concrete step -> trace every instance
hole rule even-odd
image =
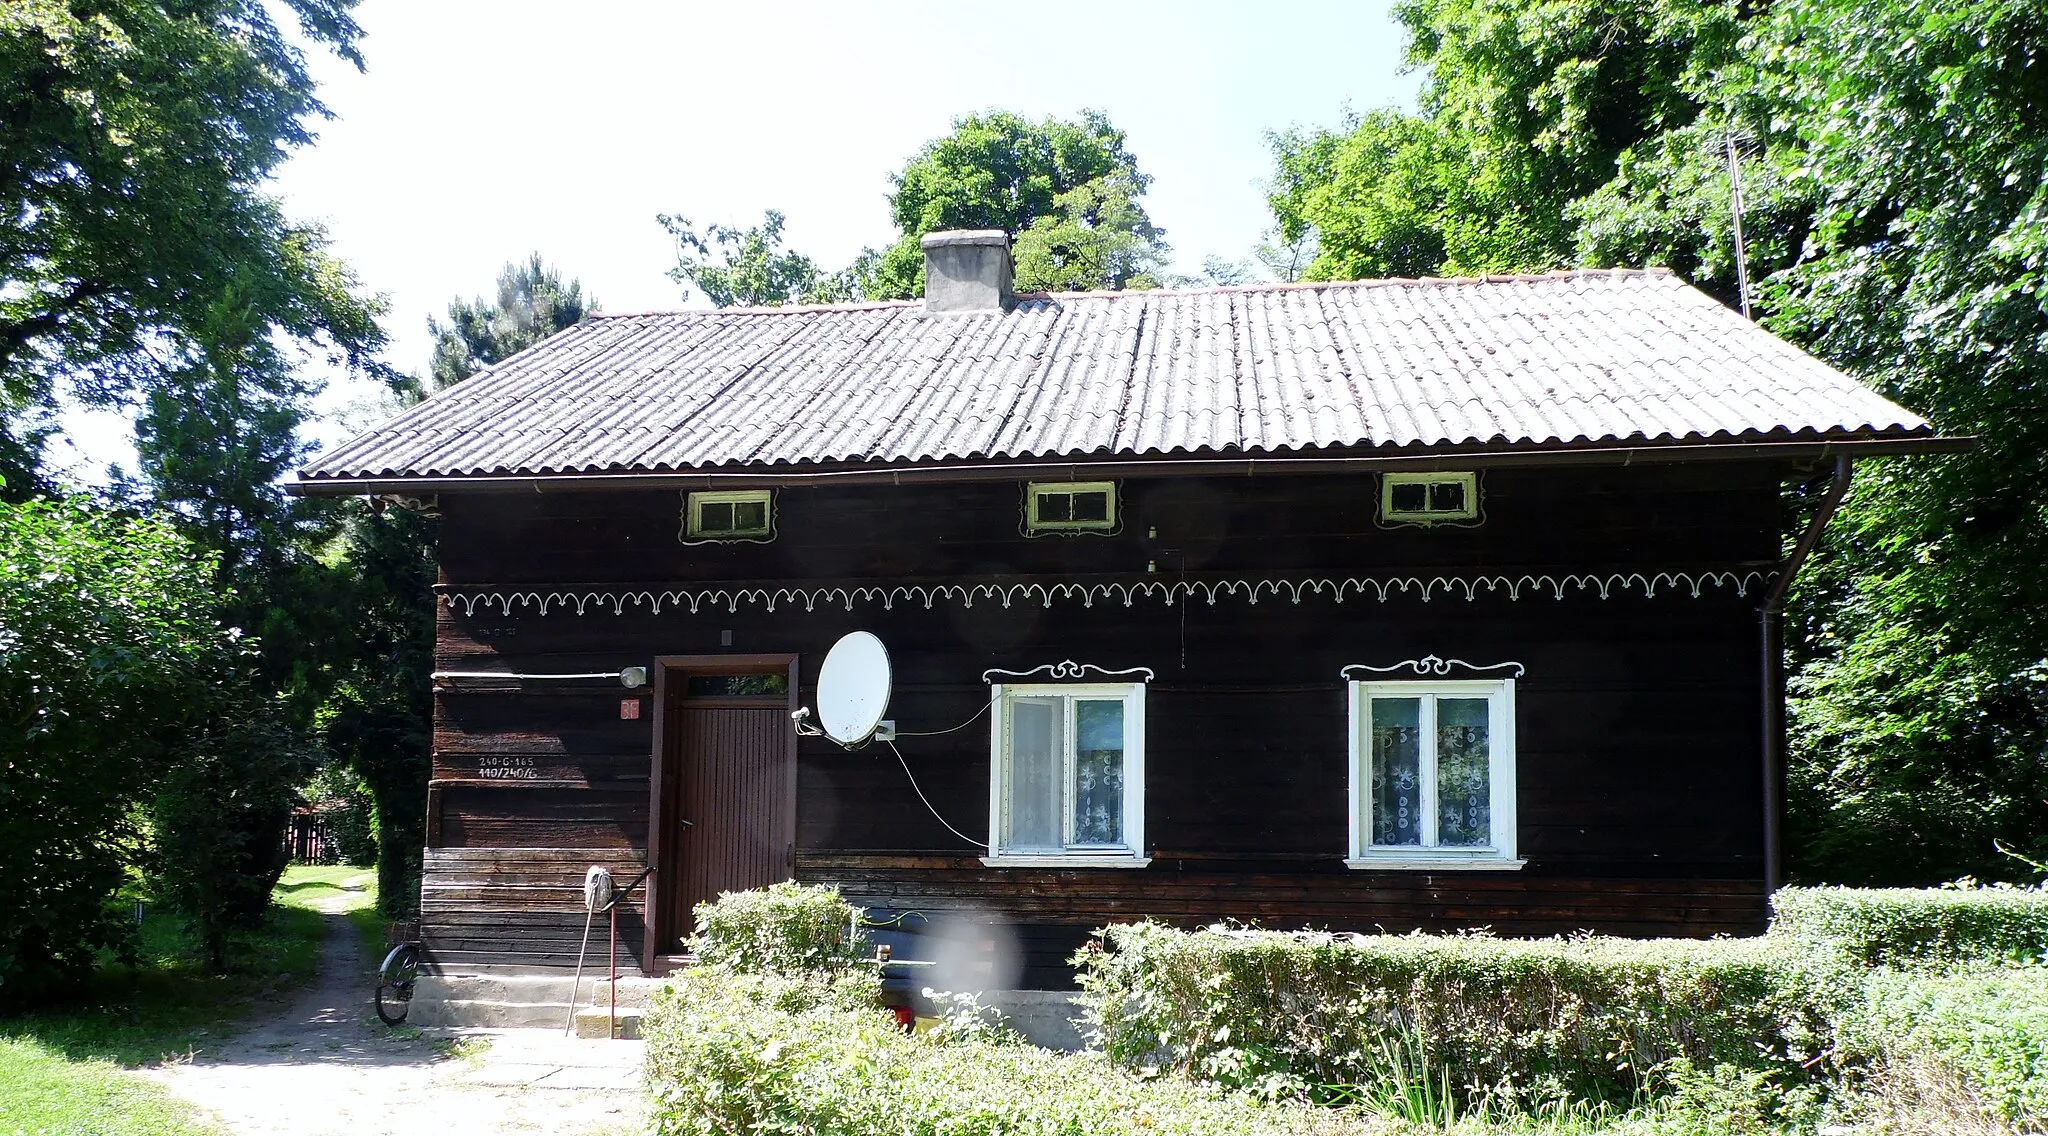
[[[642,1037],[641,1026],[643,1011],[638,1008],[621,1007],[613,1018],[608,1009],[600,1007],[579,1009],[574,1017],[574,1035],[580,1038],[597,1039],[638,1040]]]
[[[423,975],[417,980],[407,1023],[422,1026],[505,1027],[562,1027],[570,1020],[572,975]],[[662,984],[659,979],[621,977],[618,983],[617,1006],[638,1011]],[[585,976],[576,995],[577,1006],[603,1009],[611,1003],[610,983],[601,976],[595,979]]]

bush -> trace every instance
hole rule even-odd
[[[179,730],[205,702],[208,682],[229,655],[228,639],[216,620],[211,561],[163,523],[129,519],[73,501],[0,504],[0,818],[0,1009],[42,997],[91,970],[99,950],[121,941],[129,922],[109,907],[142,842],[133,820],[139,803],[163,769]]]
[[[1894,1102],[1914,1112],[1957,1113],[1957,1126],[1972,1118],[1990,1118],[2021,1129],[2037,1131],[2048,1125],[2048,968],[1985,968],[1942,975],[1887,971],[1872,976],[1863,1010],[1844,1019],[1839,1040],[1845,1058],[1875,1067],[1877,1083]]]
[[[1796,1079],[1825,1025],[1826,974],[1809,972],[1776,944],[1765,940],[1651,941],[1587,938],[1522,941],[1472,936],[1287,934],[1214,928],[1192,934],[1152,924],[1110,926],[1104,934],[1111,951],[1085,949],[1076,959],[1095,1033],[1109,1058],[1128,1066],[1164,1064],[1193,1076],[1262,1093],[1340,1100],[1360,1086],[1385,1083],[1391,1065],[1445,1079],[1468,1100],[1487,1099],[1513,1109],[1565,1100],[1625,1102],[1654,1091],[1660,1070],[1677,1061],[1761,1070]]]
[[[941,1030],[912,1035],[901,1030],[873,1003],[873,981],[845,972],[837,981],[737,974],[717,966],[686,970],[656,996],[643,1022],[651,1130],[661,1136],[750,1136],[762,1132],[830,1133],[834,1136],[929,1136],[998,1133],[1260,1136],[1331,1131],[1331,1115],[1274,1106],[1177,1078],[1139,1079],[1095,1054],[1066,1054]]]
[[[857,926],[862,911],[844,901],[836,888],[786,882],[753,891],[724,893],[714,902],[697,905],[694,951],[701,964],[752,973],[794,975],[842,969],[873,959],[873,949]]]
[[[1962,961],[2041,961],[2048,956],[2048,893],[2036,888],[1970,886],[1934,889],[1782,888],[1773,897],[1772,935],[1804,943],[1828,946],[1847,960],[1865,966],[1944,964]]]

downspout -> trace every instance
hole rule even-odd
[[[1788,590],[1842,501],[1850,485],[1854,458],[1847,454],[1837,454],[1832,480],[1816,514],[1782,566],[1760,607],[1760,646],[1763,738],[1762,753],[1764,879],[1768,892],[1774,892],[1783,884],[1783,853],[1782,822],[1784,813],[1786,730],[1781,617]]]

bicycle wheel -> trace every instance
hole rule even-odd
[[[387,1025],[398,1025],[406,1019],[417,976],[419,957],[418,946],[405,942],[393,948],[387,955],[379,969],[375,1000],[377,1016]]]

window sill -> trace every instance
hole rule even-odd
[[[1392,856],[1368,856],[1343,860],[1346,867],[1355,870],[1481,871],[1518,871],[1526,865],[1526,859],[1506,859],[1498,857]]]
[[[1151,862],[1151,857],[1131,855],[1072,854],[1068,855],[1010,855],[982,857],[981,862],[985,867],[1002,868],[1143,868]]]

